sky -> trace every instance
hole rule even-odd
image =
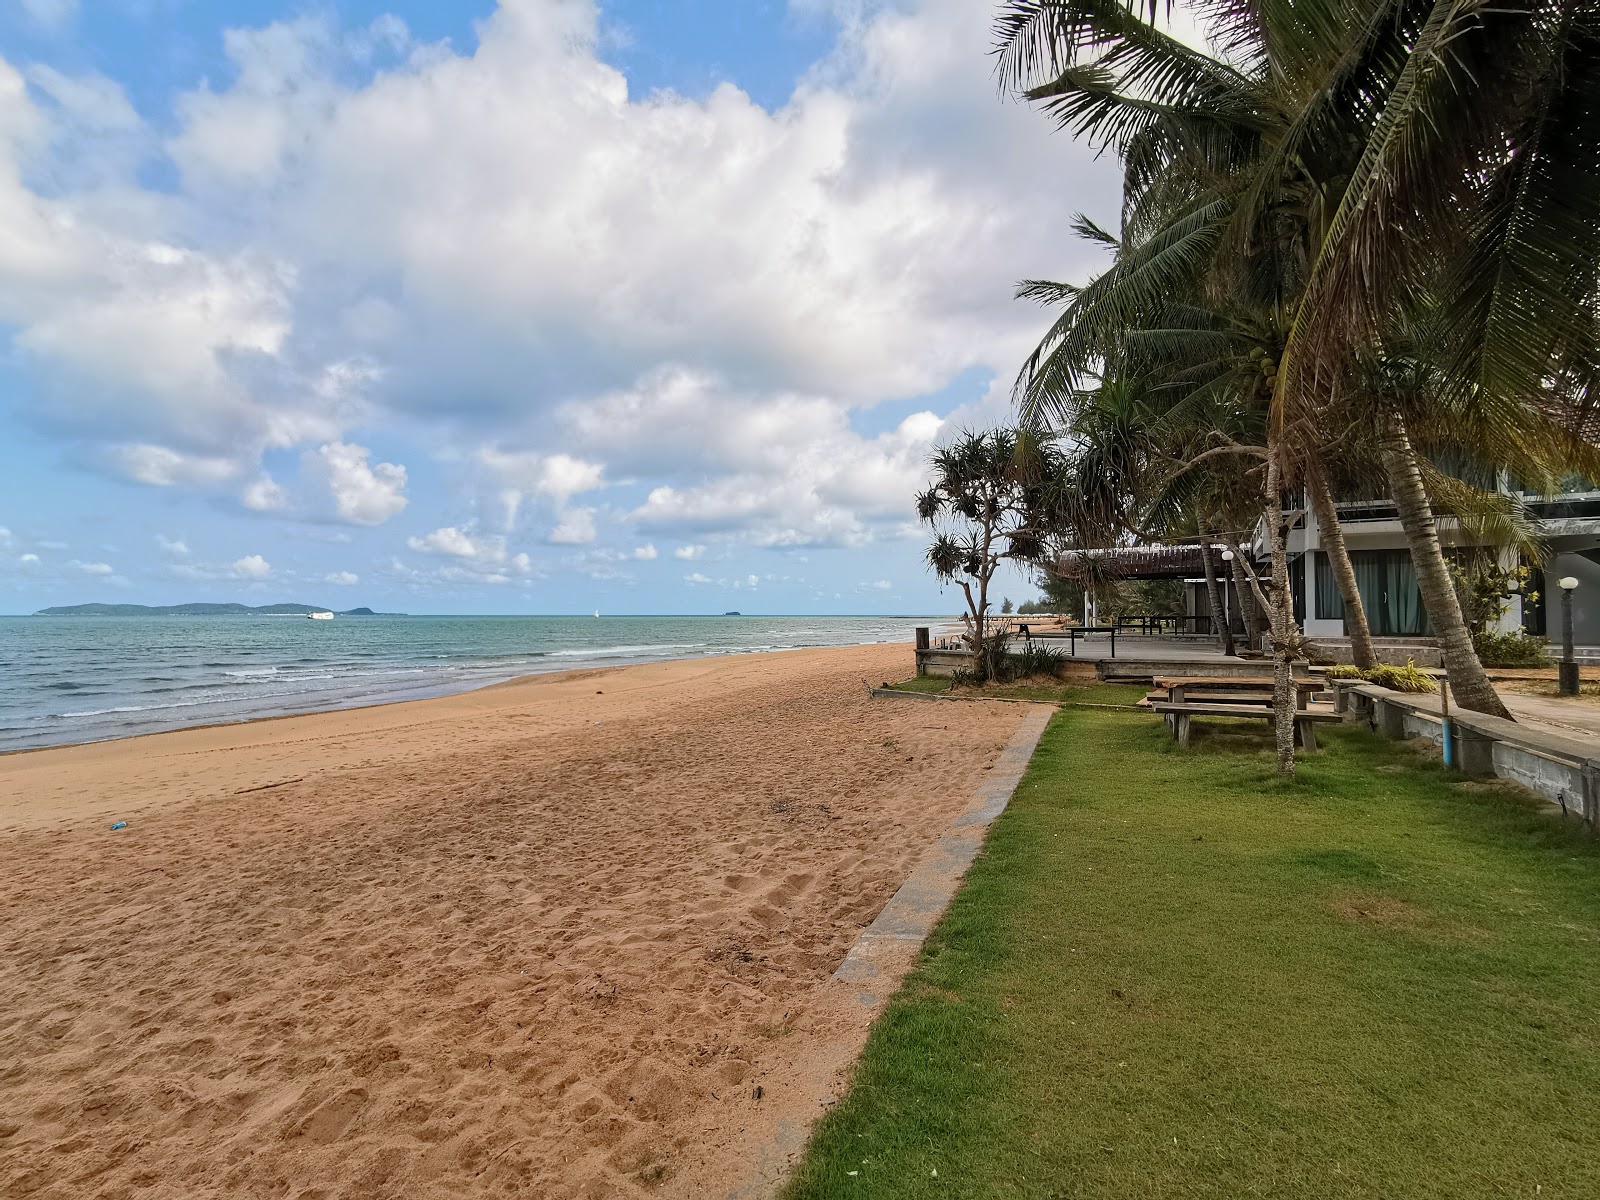
[[[0,8],[0,612],[82,602],[285,601],[419,613],[955,613],[961,597],[929,574],[912,502],[939,442],[1007,420],[1011,381],[1049,316],[1012,295],[1021,278],[1085,279],[1100,263],[1067,227],[1077,211],[1116,223],[1117,169],[996,89],[989,52],[992,6],[979,0],[362,0],[304,4],[265,0],[7,0]],[[999,589],[1019,602],[1035,590],[1012,570]]]

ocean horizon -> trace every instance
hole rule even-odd
[[[331,621],[253,614],[202,616],[0,616],[0,752],[104,740],[191,727],[362,706],[456,693],[530,674],[707,656],[913,640],[913,628],[950,619],[930,616],[794,616],[763,614],[711,616],[445,615],[341,616]]]

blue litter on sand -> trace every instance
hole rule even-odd
[[[115,823],[110,827],[112,831],[118,830],[126,827],[127,823],[126,821],[120,821]]]

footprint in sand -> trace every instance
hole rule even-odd
[[[355,1088],[348,1090],[324,1103],[310,1114],[299,1131],[301,1135],[314,1142],[325,1145],[341,1136],[358,1115],[366,1103],[367,1095],[365,1089]]]

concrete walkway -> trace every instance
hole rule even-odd
[[[1546,725],[1600,739],[1600,706],[1573,698],[1550,697],[1526,695],[1503,691],[1500,698],[1519,722]]]

